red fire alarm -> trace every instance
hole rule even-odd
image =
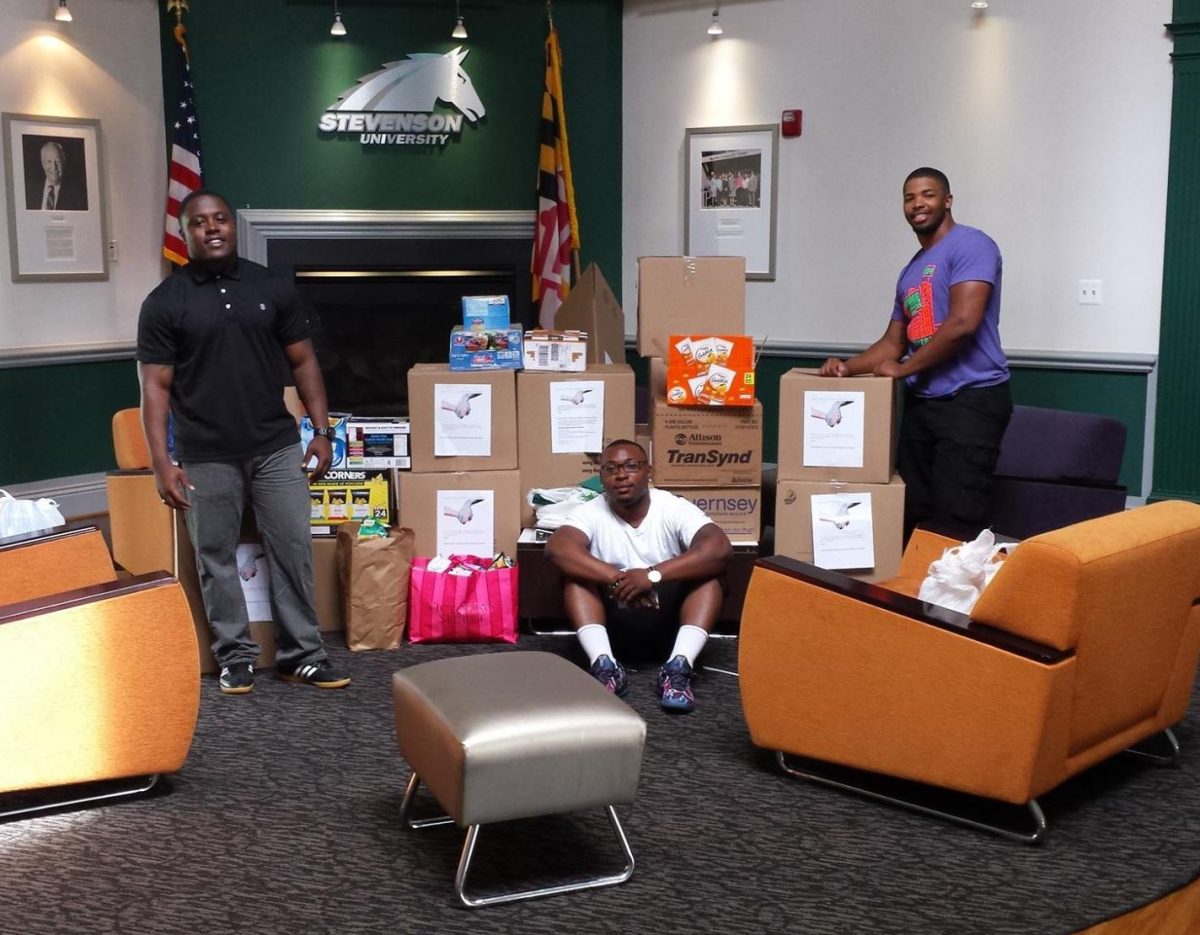
[[[801,134],[802,114],[802,110],[798,109],[789,109],[782,112],[781,130],[784,137],[799,137]]]

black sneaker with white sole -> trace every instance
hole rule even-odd
[[[254,676],[254,666],[249,663],[233,663],[222,668],[219,677],[219,686],[222,693],[229,694],[242,694],[251,692],[253,688]]]
[[[333,689],[342,688],[350,684],[352,678],[336,669],[326,658],[315,663],[302,664],[292,669],[279,666],[276,670],[278,677],[284,681],[308,684],[325,689]]]

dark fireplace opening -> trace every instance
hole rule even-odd
[[[367,416],[408,415],[407,372],[416,363],[447,361],[451,328],[462,322],[461,297],[471,295],[509,295],[512,321],[531,327],[533,320],[529,266],[533,234],[526,238],[489,237],[363,239],[345,238],[284,240],[270,244],[269,266],[293,279],[311,317],[314,345],[326,385],[331,410]]]
[[[407,372],[414,364],[447,360],[450,330],[462,321],[461,298],[465,295],[507,295],[512,300],[514,286],[512,270],[297,270],[295,277],[312,315],[313,339],[332,410],[369,416],[408,415]]]

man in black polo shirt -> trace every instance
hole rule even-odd
[[[143,423],[159,495],[167,506],[185,511],[224,694],[243,694],[253,690],[253,666],[260,650],[252,639],[236,562],[236,550],[245,502],[252,503],[270,573],[271,602],[277,631],[277,674],[284,680],[341,689],[351,681],[326,659],[314,605],[308,481],[304,466],[315,459],[314,480],[324,475],[332,460],[331,430],[319,428],[301,459],[297,426],[282,401],[288,373],[316,426],[328,426],[326,393],[304,314],[292,284],[258,264],[237,257],[234,214],[222,196],[199,190],[182,200],[178,215],[190,262],[159,285],[144,301],[139,318],[137,351]],[[175,464],[167,452],[167,411],[174,413]]]

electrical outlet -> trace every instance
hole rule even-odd
[[[1102,303],[1102,280],[1082,279],[1078,281],[1077,294],[1077,303],[1083,305],[1098,305]]]
[[[119,261],[119,245],[116,239],[108,240],[107,249],[109,262],[116,263]]]

